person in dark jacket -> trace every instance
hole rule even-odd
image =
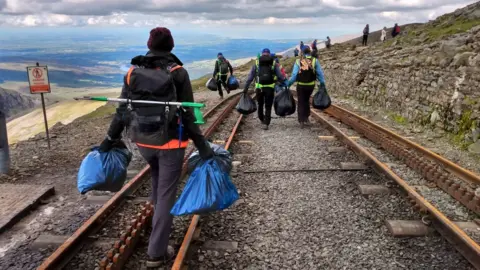
[[[369,24],[367,24],[364,29],[363,32],[363,39],[362,44],[363,46],[367,46],[368,39],[369,33]]]
[[[317,39],[316,39],[312,42],[311,47],[311,52],[312,50],[311,55],[313,57],[318,57],[317,53],[318,53],[317,43]]]
[[[301,41],[300,44],[299,49],[300,47],[300,52],[303,52],[304,49],[306,45],[305,46],[303,41]]]
[[[396,22],[392,30],[392,34],[391,34],[394,39],[399,33],[400,35],[400,28]]]
[[[145,144],[131,138],[137,145],[141,154],[150,166],[152,178],[152,192],[151,199],[154,206],[154,215],[152,219],[152,231],[149,239],[147,267],[158,267],[174,257],[174,249],[168,245],[173,218],[170,212],[175,200],[177,187],[180,179],[185,152],[189,138],[193,141],[203,159],[210,159],[214,154],[199,128],[195,123],[195,118],[191,110],[187,108],[181,108],[177,115],[178,121],[173,121],[165,127],[168,132],[162,132],[154,140],[162,143],[154,144]],[[193,94],[188,72],[182,67],[182,63],[171,51],[174,46],[174,41],[170,31],[166,28],[159,27],[151,30],[149,39],[147,44],[150,51],[144,56],[138,56],[132,59],[132,65],[148,68],[168,69],[172,77],[175,88],[171,87],[171,91],[176,91],[177,101],[184,102],[194,102]],[[120,104],[108,130],[107,136],[100,146],[100,151],[107,152],[120,142],[122,131],[130,124],[126,122],[129,107],[125,104]],[[133,66],[124,78],[124,83],[120,98],[145,99],[145,96],[135,92],[135,85],[147,85],[151,82],[144,76],[136,76],[135,69]],[[132,104],[136,114],[140,114],[142,110],[153,109],[151,107]],[[179,124],[183,126],[183,134],[180,134]],[[155,92],[148,96],[155,100]],[[148,134],[138,131],[138,134],[149,136]],[[145,82],[139,82],[140,78]],[[151,111],[157,111],[158,107]],[[152,89],[156,89],[153,84]]]
[[[286,79],[282,73],[279,66],[275,64],[274,60],[271,56],[270,50],[266,48],[262,50],[262,55],[257,59],[255,64],[253,65],[251,69],[243,91],[246,94],[250,85],[255,78],[256,82],[256,96],[258,104],[258,117],[262,124],[262,129],[267,130],[270,124],[271,120],[271,114],[274,98],[275,93],[274,92],[275,82],[274,77],[276,76],[280,82],[284,82]],[[270,83],[266,84],[261,84],[259,81],[260,72],[264,70],[271,70],[271,79]],[[267,67],[266,69],[263,67]]]
[[[223,97],[222,85],[226,90],[229,95],[230,91],[227,86],[227,82],[228,70],[230,73],[230,75],[233,75],[233,68],[228,60],[224,57],[222,53],[221,52],[217,54],[217,60],[215,64],[215,68],[213,74],[213,79],[214,77],[217,81],[217,86],[220,98],[224,98]]]
[[[295,47],[294,52],[294,57],[298,57],[299,53],[299,49]]]
[[[314,90],[316,80],[320,81],[321,87],[325,87],[325,80],[323,71],[317,58],[311,56],[311,51],[309,47],[305,47],[302,58],[296,60],[291,76],[287,84],[289,87],[297,82],[298,109],[298,120],[302,129],[305,125],[309,125],[310,107],[310,97]]]
[[[329,36],[327,36],[327,40],[325,42],[326,48],[329,49],[331,48],[331,38],[330,40]]]

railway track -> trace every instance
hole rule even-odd
[[[480,213],[480,198],[475,195],[475,190],[480,182],[480,176],[407,139],[400,136],[376,124],[369,120],[336,105],[332,106],[324,112],[335,118],[376,144],[415,171],[431,184],[431,188],[439,188],[477,215]],[[480,269],[480,244],[469,235],[453,220],[445,214],[419,192],[419,188],[411,185],[395,173],[389,166],[382,162],[370,151],[352,139],[326,117],[315,110],[312,115],[322,123],[333,133],[361,157],[380,174],[384,175],[398,184],[407,194],[415,209],[428,216],[436,230],[446,238],[476,269]]]
[[[128,199],[132,199],[137,191],[141,190],[143,185],[148,190],[141,193],[148,193],[149,166],[147,165],[117,193],[110,199],[70,237],[53,253],[40,265],[38,269],[60,269],[67,266],[81,251],[87,244],[87,249],[95,246],[91,244],[97,240],[92,236],[98,233],[112,217],[125,203]],[[100,263],[101,269],[118,269],[122,268],[138,241],[141,232],[146,228],[153,213],[152,205],[147,201],[141,201],[140,206],[136,205],[138,209],[133,210],[134,214],[125,218],[131,218],[130,223],[126,228],[119,228],[121,232],[119,239],[114,241],[112,248],[107,251]],[[215,131],[225,118],[234,108],[238,101],[240,92],[228,97],[219,103],[203,116],[207,119],[215,119],[204,131],[205,138],[209,138]],[[194,151],[191,145],[187,150],[187,154],[185,160]],[[186,162],[182,174],[184,176],[186,172]]]
[[[461,253],[473,267],[480,270],[480,247],[474,238],[465,232],[458,223],[439,209],[420,192],[417,186],[412,185],[401,177],[377,156],[376,152],[359,142],[365,138],[381,147],[399,162],[403,162],[432,184],[431,188],[437,187],[454,198],[476,214],[480,213],[480,202],[474,193],[480,180],[478,176],[467,170],[462,168],[434,153],[334,104],[324,112],[312,110],[312,117],[323,126],[336,138],[353,151],[357,155],[346,154],[337,160],[331,155],[321,167],[313,165],[301,166],[287,161],[277,166],[256,167],[247,161],[241,162],[255,168],[244,169],[240,174],[248,180],[258,183],[247,174],[269,178],[269,174],[291,179],[298,177],[302,182],[306,174],[322,175],[326,173],[334,174],[343,179],[343,174],[360,175],[376,178],[380,175],[392,180],[405,191],[411,204],[425,224],[431,225]],[[190,221],[182,223],[188,225],[176,257],[171,269],[197,268],[201,265],[205,265],[204,269],[222,269],[226,267],[270,267],[282,269],[303,265],[303,269],[313,269],[318,266],[314,261],[298,263],[293,258],[281,265],[265,257],[270,253],[261,254],[261,250],[267,246],[260,244],[256,252],[251,248],[252,236],[259,229],[251,227],[252,232],[232,232],[233,222],[241,220],[234,213],[237,208],[242,221],[253,226],[260,226],[258,221],[263,219],[252,214],[251,205],[253,201],[248,204],[244,203],[232,210],[215,213],[207,216],[200,227],[200,216],[194,215]],[[38,269],[59,269],[70,261],[89,238],[118,208],[121,202],[129,198],[140,187],[139,180],[148,177],[148,168],[145,168],[106,204],[53,254]],[[153,210],[149,202],[142,201],[133,215],[129,225],[102,258],[97,269],[137,269],[141,263],[128,261],[134,253],[138,252],[138,245],[142,246],[143,232],[148,229]],[[223,144],[226,149],[232,148],[233,139],[244,120],[243,116],[234,117],[228,115],[238,101],[238,97],[232,97],[232,102],[225,106],[226,101],[220,105],[226,107],[205,132],[206,136],[210,137],[219,124],[229,117],[221,132],[215,138],[214,143]],[[236,252],[228,249],[224,258],[219,258],[216,251],[214,258],[206,258],[208,253],[197,242],[231,239],[232,234],[240,239],[234,246],[243,246],[242,250],[237,252],[236,257],[228,257]],[[249,139],[250,134],[240,134],[247,144],[233,144],[233,151],[243,156],[252,156],[252,152],[245,154],[240,150],[257,141]],[[366,168],[350,168],[337,165],[342,161],[353,163],[359,160],[375,170],[376,174]],[[326,245],[321,237],[309,235],[312,239],[301,240],[317,248]],[[321,148],[311,147],[293,155],[318,155]],[[272,225],[267,222],[276,219],[270,215],[264,228],[275,232],[279,230],[278,225]],[[324,266],[332,268],[347,266],[340,262],[330,261]],[[306,223],[313,227],[312,221],[300,217],[300,224]],[[288,232],[289,237],[298,236],[302,231]],[[259,139],[266,139],[268,144],[272,138],[262,134]],[[274,207],[266,202],[265,208],[275,211]],[[300,202],[297,210],[303,213],[302,202]],[[246,200],[252,195],[241,193]],[[285,251],[284,257],[289,259],[289,251]],[[451,254],[439,248],[439,253]],[[248,259],[242,263],[244,252]],[[205,115],[210,116],[217,107]],[[286,150],[279,145],[277,151]],[[381,243],[387,246],[396,244]],[[258,262],[259,258],[264,259],[262,263]],[[338,121],[344,124],[340,128]],[[296,194],[304,199],[302,194]],[[435,244],[442,245],[437,240]],[[276,222],[281,224],[283,219]],[[139,257],[133,256],[136,261]],[[208,231],[215,229],[214,233]],[[293,226],[289,224],[284,227]],[[403,207],[399,205],[393,207]]]

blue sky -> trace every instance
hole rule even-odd
[[[366,23],[370,24],[372,30],[379,29],[384,26],[391,26],[395,23],[425,22],[438,16],[474,2],[470,0],[239,0],[235,1],[215,0],[99,0],[0,0],[0,36],[4,36],[9,30],[21,28],[47,28],[58,33],[62,31],[80,31],[95,32],[95,28],[127,28],[132,27],[146,31],[156,26],[166,26],[178,33],[212,34],[236,38],[278,39],[333,36],[360,33]]]

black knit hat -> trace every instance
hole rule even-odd
[[[169,29],[162,27],[159,27],[155,28],[150,31],[150,36],[147,45],[150,50],[157,51],[164,51],[171,52],[174,47],[174,42],[173,38]]]

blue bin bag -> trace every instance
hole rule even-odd
[[[229,90],[237,90],[239,87],[239,83],[236,77],[232,75],[228,78],[227,82],[227,86]]]
[[[209,144],[212,149],[214,153],[214,157],[217,161],[221,167],[223,171],[230,173],[232,169],[232,158],[231,153],[222,147],[218,145],[209,142]],[[187,171],[190,175],[199,165],[202,165],[200,163],[204,162],[200,156],[198,151],[195,151],[195,152],[191,154],[188,160],[187,165]]]
[[[231,169],[231,156],[229,152],[216,145],[211,145],[215,152],[215,157],[205,161],[198,159],[198,153],[192,155],[189,159],[189,166],[197,165],[191,174],[181,195],[173,207],[170,213],[176,216],[191,214],[202,214],[226,209],[232,205],[239,197],[238,191],[232,182],[229,174]]]
[[[94,147],[90,153],[83,160],[79,169],[77,177],[77,187],[80,193],[84,194],[89,191],[94,190],[117,192],[122,188],[127,176],[127,169],[132,157],[132,153],[126,148],[114,148],[108,152],[99,152],[98,147]]]

